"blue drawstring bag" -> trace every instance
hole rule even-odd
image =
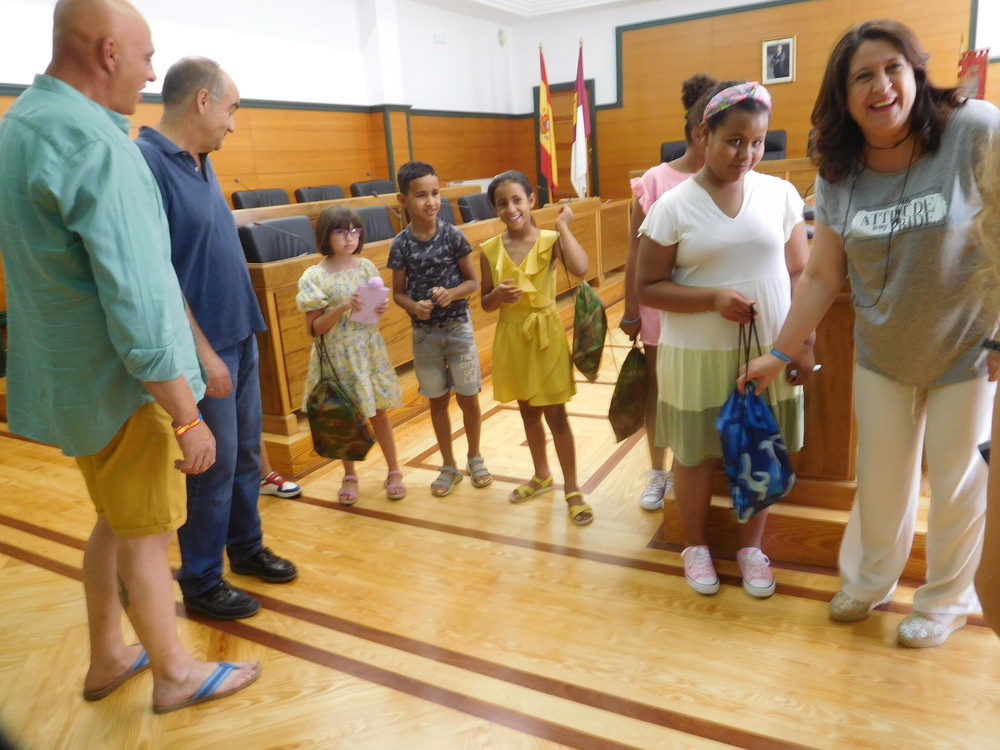
[[[745,394],[736,389],[722,407],[717,421],[730,491],[733,501],[736,520],[741,523],[749,521],[754,514],[768,507],[787,495],[794,486],[796,478],[791,466],[787,449],[776,420],[766,400],[755,391],[755,384],[751,381],[746,384]],[[736,372],[749,363],[751,335],[756,341],[759,353],[760,346],[754,321],[747,326],[740,325],[739,343],[742,360]]]

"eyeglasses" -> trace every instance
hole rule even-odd
[[[353,238],[360,238],[364,232],[363,228],[359,227],[353,227],[349,229],[345,228],[336,228],[332,230],[332,233],[343,239],[349,236]]]

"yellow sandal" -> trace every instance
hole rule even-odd
[[[550,474],[545,480],[533,475],[532,480],[538,487],[532,486],[530,483],[517,486],[508,496],[509,502],[516,504],[521,503],[539,494],[549,492],[555,489],[553,475]]]
[[[590,505],[585,503],[575,504],[569,503],[568,512],[571,521],[574,525],[581,526],[586,526],[593,522],[594,518],[593,508]],[[565,497],[567,501],[574,497],[583,498],[582,493],[576,491],[567,493]],[[579,516],[585,513],[590,513],[589,517],[584,520],[579,520]]]

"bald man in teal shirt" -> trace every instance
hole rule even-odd
[[[171,266],[169,238],[157,186],[129,136],[128,114],[134,113],[145,82],[153,80],[151,31],[141,15],[124,0],[61,0],[55,7],[52,62],[0,121],[0,240],[6,273],[9,329],[8,406],[10,429],[34,439],[55,444],[78,461],[98,515],[84,555],[83,578],[87,604],[91,657],[82,695],[89,701],[101,700],[149,666],[153,676],[153,710],[159,714],[233,693],[256,680],[258,663],[199,662],[184,650],[177,637],[173,583],[167,554],[172,533],[184,520],[184,475],[204,472],[215,460],[215,440],[196,409],[205,388],[177,279]],[[120,625],[124,609],[142,643],[126,645]]]

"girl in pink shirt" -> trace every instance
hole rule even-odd
[[[656,510],[663,507],[663,498],[673,485],[673,473],[665,470],[665,449],[655,445],[655,427],[658,390],[656,378],[657,347],[660,335],[660,311],[639,304],[635,286],[636,267],[639,229],[652,205],[662,194],[675,187],[698,171],[704,165],[704,142],[697,134],[707,100],[704,95],[717,84],[717,80],[703,73],[699,73],[685,80],[682,85],[682,102],[686,110],[685,125],[686,150],[682,156],[670,162],[664,162],[647,170],[642,176],[631,180],[631,185],[635,198],[632,209],[630,229],[630,242],[627,255],[625,277],[625,309],[619,326],[633,341],[640,333],[647,365],[648,388],[645,419],[647,442],[652,468],[649,472],[650,478],[639,499],[641,507],[647,510]]]

